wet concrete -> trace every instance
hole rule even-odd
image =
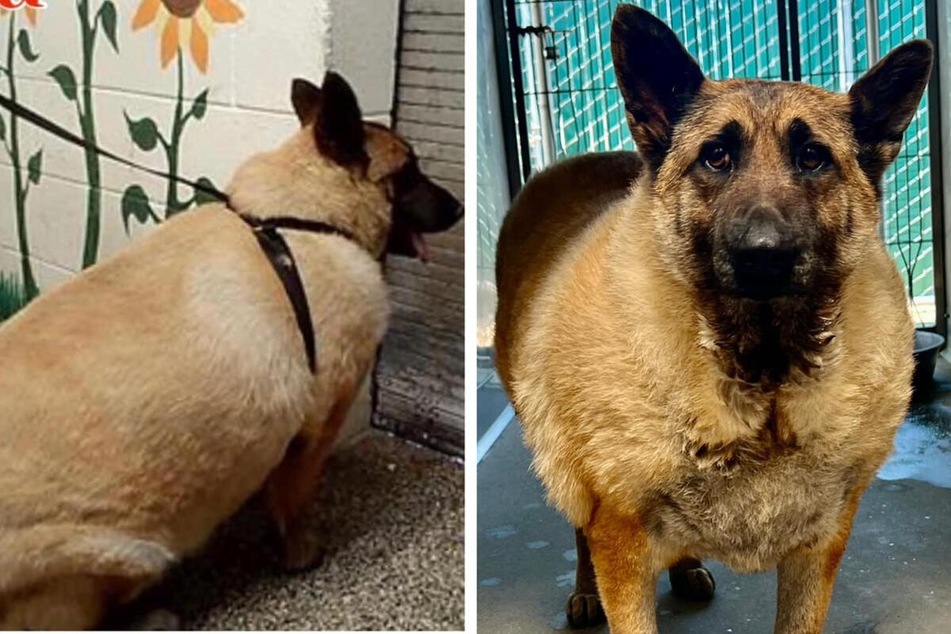
[[[839,634],[935,634],[951,632],[951,481],[951,368],[940,361],[936,388],[925,401],[914,405],[896,439],[896,451],[862,500],[835,590],[825,632]],[[509,426],[478,466],[478,631],[506,634],[544,634],[567,628],[562,608],[573,586],[575,553],[572,530],[560,515],[545,505],[543,490],[529,471],[530,456],[522,441],[517,420]],[[775,573],[737,575],[716,562],[708,562],[717,579],[717,596],[710,604],[693,604],[673,598],[665,574],[658,585],[658,620],[661,634],[697,634],[718,633],[755,634],[772,632],[775,609]],[[606,625],[587,631],[607,634]]]

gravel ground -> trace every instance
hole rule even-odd
[[[220,530],[200,557],[185,562],[135,609],[164,608],[178,615],[183,629],[244,630],[462,630],[464,626],[464,471],[461,463],[376,432],[333,458],[327,472],[319,509],[319,526],[328,549],[323,564],[310,572],[288,575],[278,566],[278,548],[262,504],[256,499]]]

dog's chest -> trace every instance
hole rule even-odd
[[[658,538],[678,548],[687,547],[695,556],[715,558],[740,571],[761,570],[775,565],[782,556],[798,546],[811,544],[835,532],[844,507],[852,476],[850,468],[830,466],[804,452],[798,452],[760,462],[742,464],[729,474],[711,470],[686,472],[669,487],[656,493],[648,524]]]

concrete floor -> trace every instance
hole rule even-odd
[[[461,630],[464,626],[464,475],[461,463],[377,432],[331,458],[320,503],[319,526],[329,548],[321,567],[301,574],[287,574],[278,567],[276,540],[260,501],[255,500],[220,530],[202,555],[181,565],[164,583],[130,611],[137,614],[159,607],[177,614],[184,629],[241,630]]]
[[[863,499],[837,582],[825,632],[839,634],[943,634],[951,631],[951,475],[951,367],[941,361],[936,388],[928,401],[914,406],[896,439],[896,451]],[[575,548],[572,530],[560,516],[545,505],[542,488],[529,471],[530,455],[522,444],[519,424],[511,423],[478,465],[478,631],[500,634],[543,634],[568,629],[562,609],[574,583]],[[659,627],[662,634],[699,634],[718,633],[755,634],[772,632],[775,609],[775,573],[737,575],[715,562],[708,562],[717,580],[717,595],[710,604],[693,604],[673,598],[664,574],[657,593]],[[486,419],[498,416],[497,384],[487,380],[480,391],[479,405],[487,404]],[[606,625],[588,631],[607,634]]]

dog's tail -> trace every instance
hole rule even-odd
[[[69,525],[43,525],[9,530],[0,528],[0,595],[11,593],[52,578],[74,575],[88,575],[96,577],[113,577],[131,581],[136,585],[148,583],[159,578],[175,560],[174,553],[162,544],[138,538],[110,529],[93,526]]]

